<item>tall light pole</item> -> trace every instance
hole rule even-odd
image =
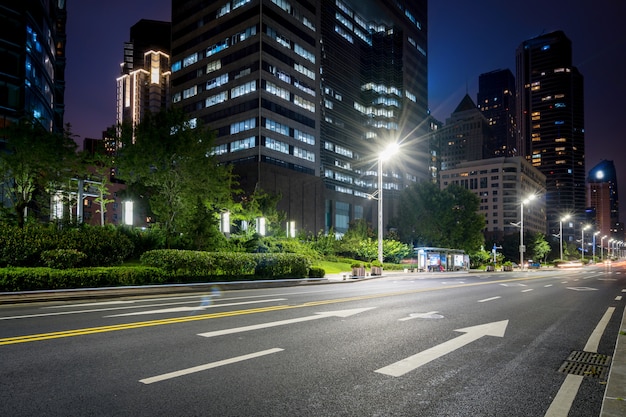
[[[396,153],[399,147],[398,143],[392,143],[384,149],[378,158],[378,261],[382,264],[384,259],[383,254],[383,161],[389,159],[392,155]]]
[[[607,235],[603,235],[605,236],[601,237],[601,258],[602,262],[604,260],[603,253],[603,241],[606,237],[607,239]]]
[[[562,261],[563,257],[563,222],[568,220],[570,217],[570,215],[566,215],[566,216],[560,219],[560,231],[559,235],[560,239],[560,258]]]
[[[584,230],[588,229],[591,226],[587,225],[581,228],[581,260],[584,261]]]
[[[523,270],[524,262],[524,257],[525,247],[523,238],[524,220],[524,205],[535,199],[535,195],[531,195],[522,201],[520,208],[521,208],[520,215],[520,244],[519,248],[520,254],[520,270]]]
[[[595,263],[595,258],[596,240],[596,236],[601,232],[597,231],[593,234],[593,238],[592,243],[593,243],[592,248],[592,262]]]

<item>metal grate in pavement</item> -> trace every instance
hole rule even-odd
[[[559,372],[588,377],[596,379],[607,380],[611,360],[611,356],[599,354],[594,352],[576,351],[572,351],[568,357],[559,368]]]

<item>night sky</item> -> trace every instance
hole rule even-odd
[[[515,76],[515,50],[525,40],[560,29],[572,42],[574,64],[584,76],[586,148],[586,165],[587,171],[603,159],[614,160],[622,199],[620,219],[626,221],[626,130],[623,126],[626,114],[626,2],[622,0],[595,0],[591,2],[564,0],[528,0],[515,2],[498,0],[431,0],[429,6],[429,102],[432,114],[444,123],[467,92],[476,101],[479,74],[498,69],[510,69]],[[119,65],[123,58],[123,43],[129,40],[129,28],[141,19],[171,20],[171,0],[69,0],[68,4],[67,33],[66,105],[65,122],[71,124],[73,133],[79,137],[100,138],[103,130],[115,123],[115,81],[119,74]]]

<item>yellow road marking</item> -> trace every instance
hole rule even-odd
[[[240,310],[174,318],[162,319],[103,326],[46,333],[0,338],[0,345],[7,345],[77,336],[148,327],[173,324],[235,316],[268,312],[307,307],[372,299],[404,295],[473,286],[486,285],[508,282],[545,278],[547,276],[537,276],[532,278],[526,277],[453,285],[412,290],[373,294],[360,296],[314,301],[296,305],[282,305]]]

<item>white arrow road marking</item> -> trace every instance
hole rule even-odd
[[[250,301],[234,303],[200,305],[184,307],[175,307],[171,308],[134,312],[103,316],[107,318],[119,317],[143,315],[158,314],[168,313],[201,311],[206,309],[220,307],[227,307],[260,303],[271,302],[284,301],[287,299],[280,298],[278,299],[271,299]]]
[[[197,334],[200,336],[207,337],[212,337],[255,330],[279,326],[308,321],[331,317],[343,317],[343,318],[358,314],[365,311],[371,310],[376,307],[366,308],[346,310],[317,313],[315,315],[297,318],[259,324],[215,331]]]
[[[207,370],[218,367],[243,361],[267,355],[285,350],[281,348],[273,348],[267,350],[261,351],[224,360],[206,364],[193,367],[156,376],[139,380],[142,384],[150,384],[182,376]]]
[[[375,372],[397,377],[401,376],[445,355],[454,351],[485,336],[503,337],[509,321],[505,320],[503,321],[495,322],[454,330],[464,334],[441,344],[377,370]]]
[[[405,321],[418,318],[443,318],[443,316],[439,314],[438,313],[437,315],[438,311],[430,311],[432,312],[422,313],[412,313],[407,317],[403,317],[405,318],[398,319],[398,321]]]
[[[596,288],[584,287],[566,287],[567,289],[577,291],[597,291],[597,289]]]

